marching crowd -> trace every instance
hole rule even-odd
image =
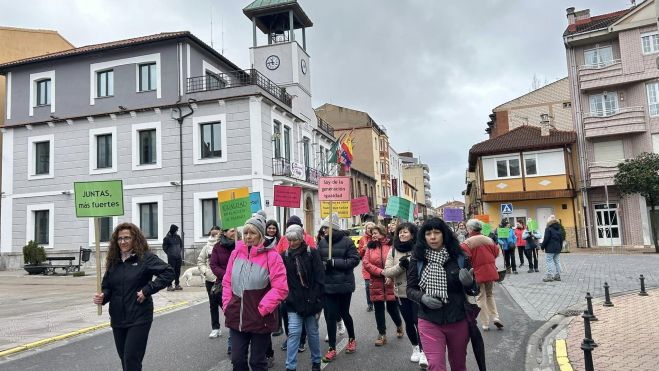
[[[242,230],[211,227],[208,240],[198,257],[198,266],[204,278],[209,300],[211,323],[210,339],[221,336],[220,309],[224,313],[225,325],[229,330],[228,350],[234,370],[266,370],[273,366],[273,336],[287,335],[280,348],[286,351],[286,370],[296,370],[298,353],[309,349],[313,370],[320,370],[321,362],[328,363],[337,359],[337,331],[349,335],[345,351],[349,355],[358,351],[355,327],[350,311],[355,284],[354,270],[361,262],[366,294],[367,310],[374,313],[378,333],[374,346],[386,346],[387,340],[386,315],[394,321],[396,338],[408,337],[412,350],[409,359],[423,369],[446,370],[447,355],[451,370],[466,370],[467,345],[471,342],[479,368],[484,369],[484,350],[481,330],[488,331],[491,323],[498,329],[503,329],[494,298],[494,283],[502,278],[494,262],[502,249],[505,256],[507,270],[517,274],[514,251],[527,258],[529,272],[537,272],[538,233],[519,224],[505,237],[481,235],[483,224],[475,219],[462,223],[454,230],[440,218],[427,219],[420,227],[411,223],[393,223],[385,227],[372,223],[365,223],[365,232],[357,244],[340,228],[338,215],[334,214],[324,220],[315,238],[305,232],[300,217],[290,216],[282,232],[276,220],[268,220],[262,210],[247,220]],[[108,303],[115,343],[124,370],[140,370],[153,317],[152,295],[162,289],[174,290],[178,288],[179,256],[170,257],[168,253],[182,248],[174,224],[163,243],[167,248],[169,265],[150,252],[142,231],[132,223],[123,223],[117,226],[111,238],[101,292],[94,294],[93,302],[100,305]],[[564,237],[555,218],[550,218],[541,247],[546,250],[548,280],[560,280],[560,246]],[[322,356],[319,326],[321,312],[327,327],[327,349]],[[468,297],[477,297],[475,305]]]

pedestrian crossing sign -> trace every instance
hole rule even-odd
[[[506,215],[512,214],[513,212],[513,207],[512,203],[504,203],[506,204],[501,204],[501,214]]]

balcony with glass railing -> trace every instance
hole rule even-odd
[[[585,113],[583,118],[584,132],[586,138],[591,138],[639,133],[645,132],[647,129],[645,109],[642,105],[635,107],[615,107],[597,111]]]

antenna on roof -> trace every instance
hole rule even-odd
[[[211,32],[210,38],[211,48],[215,49],[214,48],[213,35],[213,6],[211,6],[210,19],[210,34]]]
[[[221,54],[224,55],[224,27],[223,16],[221,16]]]

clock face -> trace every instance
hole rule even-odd
[[[280,63],[280,61],[279,57],[275,55],[272,55],[268,57],[265,62],[266,67],[270,70],[275,70],[279,67]]]
[[[307,64],[306,60],[302,59],[301,62],[301,69],[302,73],[306,75],[307,71]]]

